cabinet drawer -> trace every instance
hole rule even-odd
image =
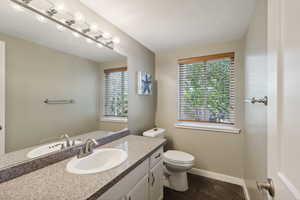
[[[150,168],[153,168],[161,159],[162,161],[163,153],[163,147],[160,148],[151,155],[150,160]]]

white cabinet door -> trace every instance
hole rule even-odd
[[[146,159],[146,160],[134,169],[111,188],[98,198],[97,200],[129,200],[126,198],[128,193],[133,190],[133,189],[145,176],[148,177],[149,169],[149,159]],[[139,199],[142,200],[144,199]]]
[[[129,192],[127,196],[127,200],[148,200],[148,195],[149,197],[148,190],[148,176],[145,176],[141,181],[137,183],[133,189]]]
[[[150,199],[148,200],[159,200],[163,199],[163,164],[162,159],[159,163],[150,170],[149,180],[150,180],[149,187]]]

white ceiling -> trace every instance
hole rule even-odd
[[[245,33],[255,5],[255,0],[81,0],[81,2],[134,38],[153,51],[182,47],[190,45],[198,45],[240,39]]]
[[[49,21],[44,24],[36,20],[35,16],[32,12],[28,11],[21,12],[17,12],[11,8],[9,0],[0,0],[0,33],[2,33],[37,43],[41,45],[67,53],[74,55],[92,60],[98,62],[102,62],[117,61],[124,60],[125,57],[120,55],[112,50],[105,48],[99,48],[94,44],[89,44],[82,38],[76,38],[72,35],[70,31],[65,30],[64,32],[61,32],[56,29],[55,24]]]

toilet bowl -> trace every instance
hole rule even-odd
[[[188,190],[188,186],[187,171],[191,169],[193,167],[194,163],[194,156],[188,153],[180,151],[172,150],[168,150],[170,151],[166,151],[163,155],[164,171],[164,184],[165,186],[177,191],[184,191]],[[158,137],[163,138],[165,130],[160,128],[151,129],[151,130],[143,132],[143,136],[152,137]]]
[[[168,150],[170,151],[165,152],[163,156],[163,160],[165,167],[165,186],[177,191],[184,191],[188,190],[188,186],[187,171],[191,169],[193,167],[194,163],[194,157],[190,154],[184,152],[172,150]]]

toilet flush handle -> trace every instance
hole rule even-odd
[[[161,155],[161,153],[160,153],[156,155],[155,158],[156,159],[160,157]]]

